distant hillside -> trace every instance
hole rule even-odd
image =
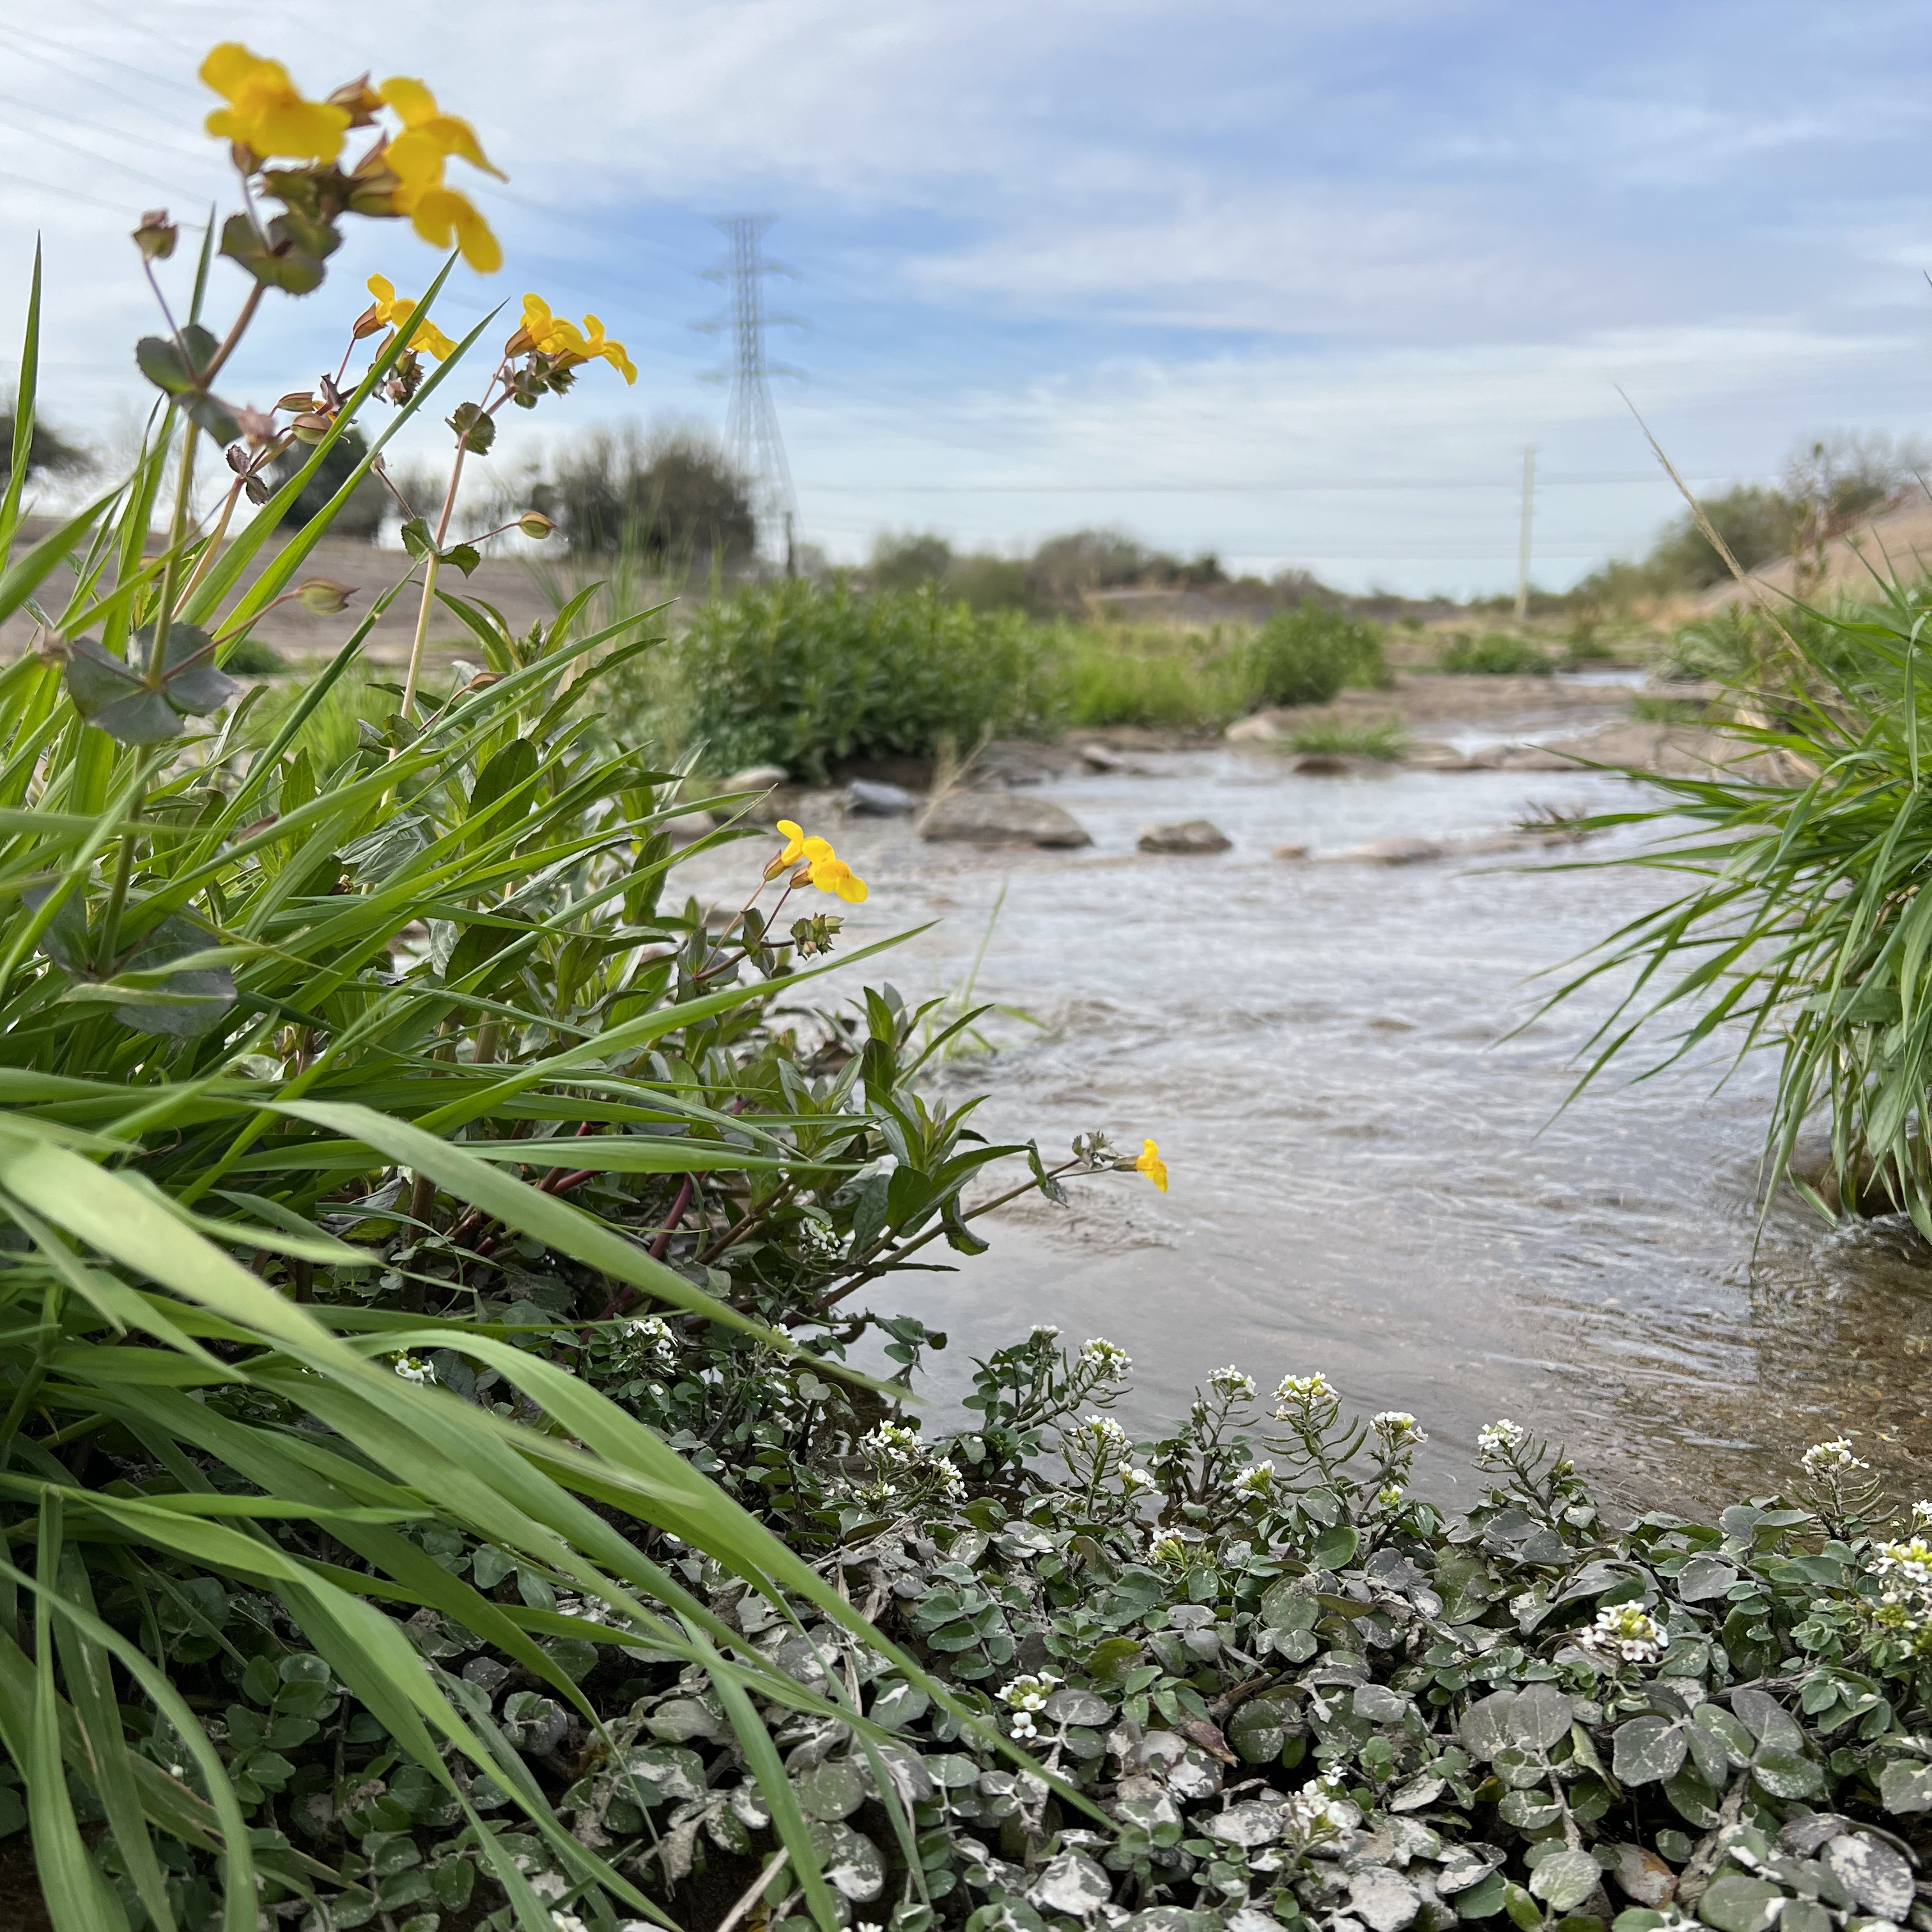
[[[1878,514],[1828,547],[1824,586],[1828,592],[1858,594],[1872,590],[1874,576],[1912,575],[1932,568],[1932,503],[1922,490],[1900,506]],[[1774,592],[1792,593],[1797,578],[1798,560],[1789,556],[1750,573],[1754,579]],[[1715,586],[1700,599],[1700,608],[1718,609],[1750,594],[1733,580]]]

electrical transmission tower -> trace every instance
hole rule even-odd
[[[728,368],[708,373],[708,379],[730,382],[727,438],[731,455],[750,490],[760,553],[784,562],[788,576],[796,574],[796,506],[790,472],[767,378],[774,375],[800,376],[802,371],[766,358],[765,331],[776,326],[802,326],[795,316],[768,312],[764,304],[764,278],[794,272],[762,256],[762,239],[773,218],[740,215],[718,220],[730,245],[728,260],[701,272],[706,279],[728,284],[730,302],[726,313],[699,326],[710,332],[731,332],[734,353]]]

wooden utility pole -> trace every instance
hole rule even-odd
[[[1531,561],[1534,470],[1534,446],[1528,446],[1524,450],[1520,524],[1518,582],[1514,614],[1519,624],[1526,622],[1528,615]]]

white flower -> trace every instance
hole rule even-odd
[[[393,1362],[394,1372],[406,1381],[420,1384],[435,1382],[437,1379],[433,1364],[428,1357],[405,1352],[397,1354]]]
[[[1371,1426],[1390,1448],[1418,1446],[1428,1440],[1426,1433],[1419,1429],[1414,1415],[1404,1412],[1388,1411],[1378,1413],[1371,1418]]]
[[[635,1356],[669,1360],[675,1354],[675,1340],[668,1324],[662,1317],[646,1316],[626,1322],[621,1335],[627,1351]]]
[[[1932,1501],[1922,1500],[1912,1504],[1912,1526],[1916,1532],[1932,1531]]]
[[[1210,1378],[1210,1386],[1225,1398],[1252,1398],[1256,1393],[1257,1386],[1252,1378],[1240,1370],[1237,1366],[1231,1364],[1214,1372]]]
[[[1378,1491],[1376,1500],[1379,1506],[1390,1511],[1399,1510],[1403,1506],[1406,1499],[1404,1490],[1399,1486],[1390,1485]]]
[[[1148,1473],[1132,1465],[1126,1465],[1118,1472],[1118,1478],[1123,1488],[1130,1496],[1154,1487],[1154,1479]]]
[[[1508,1461],[1520,1450],[1526,1439],[1527,1431],[1508,1418],[1502,1418],[1479,1430],[1477,1438],[1478,1459],[1479,1466],[1489,1466]]]
[[[1013,1714],[1010,1720],[1010,1735],[1016,1740],[1030,1740],[1038,1735],[1037,1727],[1034,1717],[1028,1712],[1021,1711]]]
[[[1182,1538],[1171,1530],[1154,1528],[1149,1532],[1148,1553],[1150,1561],[1161,1564],[1184,1564],[1190,1558],[1187,1545]]]
[[[1286,1834],[1303,1850],[1351,1828],[1360,1816],[1354,1807],[1340,1795],[1341,1786],[1325,1777],[1316,1779],[1289,1796],[1282,1812],[1282,1822]]]
[[[1339,1395],[1323,1373],[1318,1371],[1306,1376],[1286,1376],[1278,1384],[1275,1393],[1277,1420],[1293,1420],[1298,1417],[1316,1418],[1324,1411],[1332,1410],[1339,1402]]]
[[[1855,1456],[1850,1442],[1843,1437],[1815,1444],[1804,1453],[1799,1461],[1807,1476],[1814,1482],[1839,1479],[1854,1471],[1869,1468],[1869,1464]]]
[[[1096,1414],[1088,1416],[1080,1426],[1082,1432],[1091,1436],[1100,1445],[1108,1449],[1124,1448],[1129,1439],[1120,1424],[1111,1418]]]
[[[1083,1346],[1079,1358],[1082,1366],[1099,1371],[1105,1379],[1122,1379],[1131,1368],[1131,1359],[1118,1346],[1102,1337],[1090,1338]]]
[[[1657,1620],[1634,1603],[1599,1610],[1593,1624],[1578,1637],[1582,1646],[1626,1662],[1645,1663],[1655,1661],[1668,1642],[1667,1634]]]
[[[1275,1477],[1275,1471],[1272,1461],[1264,1460],[1242,1469],[1233,1480],[1232,1487],[1236,1493],[1249,1496],[1265,1496],[1271,1494]]]
[[[1031,1331],[1030,1340],[1035,1344],[1049,1344],[1058,1339],[1060,1331],[1056,1325],[1045,1324],[1036,1324]]]
[[[1025,1673],[1010,1682],[999,1693],[1001,1700],[1022,1714],[1041,1712],[1053,1689],[1064,1680],[1053,1672],[1042,1671],[1036,1673]]]
[[[1922,1537],[1915,1537],[1907,1543],[1880,1544],[1870,1564],[1871,1574],[1883,1577],[1899,1576],[1922,1589],[1932,1583],[1932,1544]]]

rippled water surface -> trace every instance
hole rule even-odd
[[[1432,1432],[1435,1480],[1466,1482],[1476,1427],[1501,1414],[1559,1437],[1614,1498],[1690,1505],[1775,1486],[1805,1444],[1842,1430],[1916,1496],[1932,1431],[1932,1256],[1888,1223],[1834,1233],[1794,1202],[1759,1227],[1752,1190],[1773,1069],[1765,1060],[1714,1093],[1718,1064],[1638,1085],[1606,1082],[1562,1113],[1574,1051],[1604,1006],[1598,998],[1504,1038],[1536,1003],[1526,977],[1572,955],[1664,896],[1660,878],[1635,870],[1550,872],[1516,855],[1393,867],[1276,860],[1284,842],[1325,854],[1393,835],[1457,838],[1502,830],[1531,804],[1629,805],[1632,788],[1599,775],[1408,772],[1349,779],[1295,777],[1268,754],[1231,751],[1145,757],[1142,774],[1071,778],[1042,788],[1093,833],[1090,849],[1057,854],[920,845],[905,824],[854,820],[838,842],[873,884],[863,935],[939,920],[882,968],[910,997],[952,987],[968,971],[1004,887],[976,991],[1043,1022],[993,1022],[1002,1051],[949,1068],[949,1092],[986,1091],[985,1130],[1059,1150],[1079,1130],[1158,1138],[1173,1178],[1168,1196],[1124,1174],[1076,1181],[1070,1210],[1030,1202],[990,1217],[993,1250],[960,1271],[884,1284],[877,1305],[918,1312],[953,1336],[934,1364],[940,1398],[961,1392],[969,1353],[1015,1339],[1036,1320],[1116,1340],[1135,1357],[1134,1424],[1176,1414],[1195,1381],[1232,1360],[1264,1382],[1318,1366],[1362,1408],[1412,1409]],[[1153,857],[1134,849],[1145,824],[1207,816],[1234,842],[1217,858]]]

